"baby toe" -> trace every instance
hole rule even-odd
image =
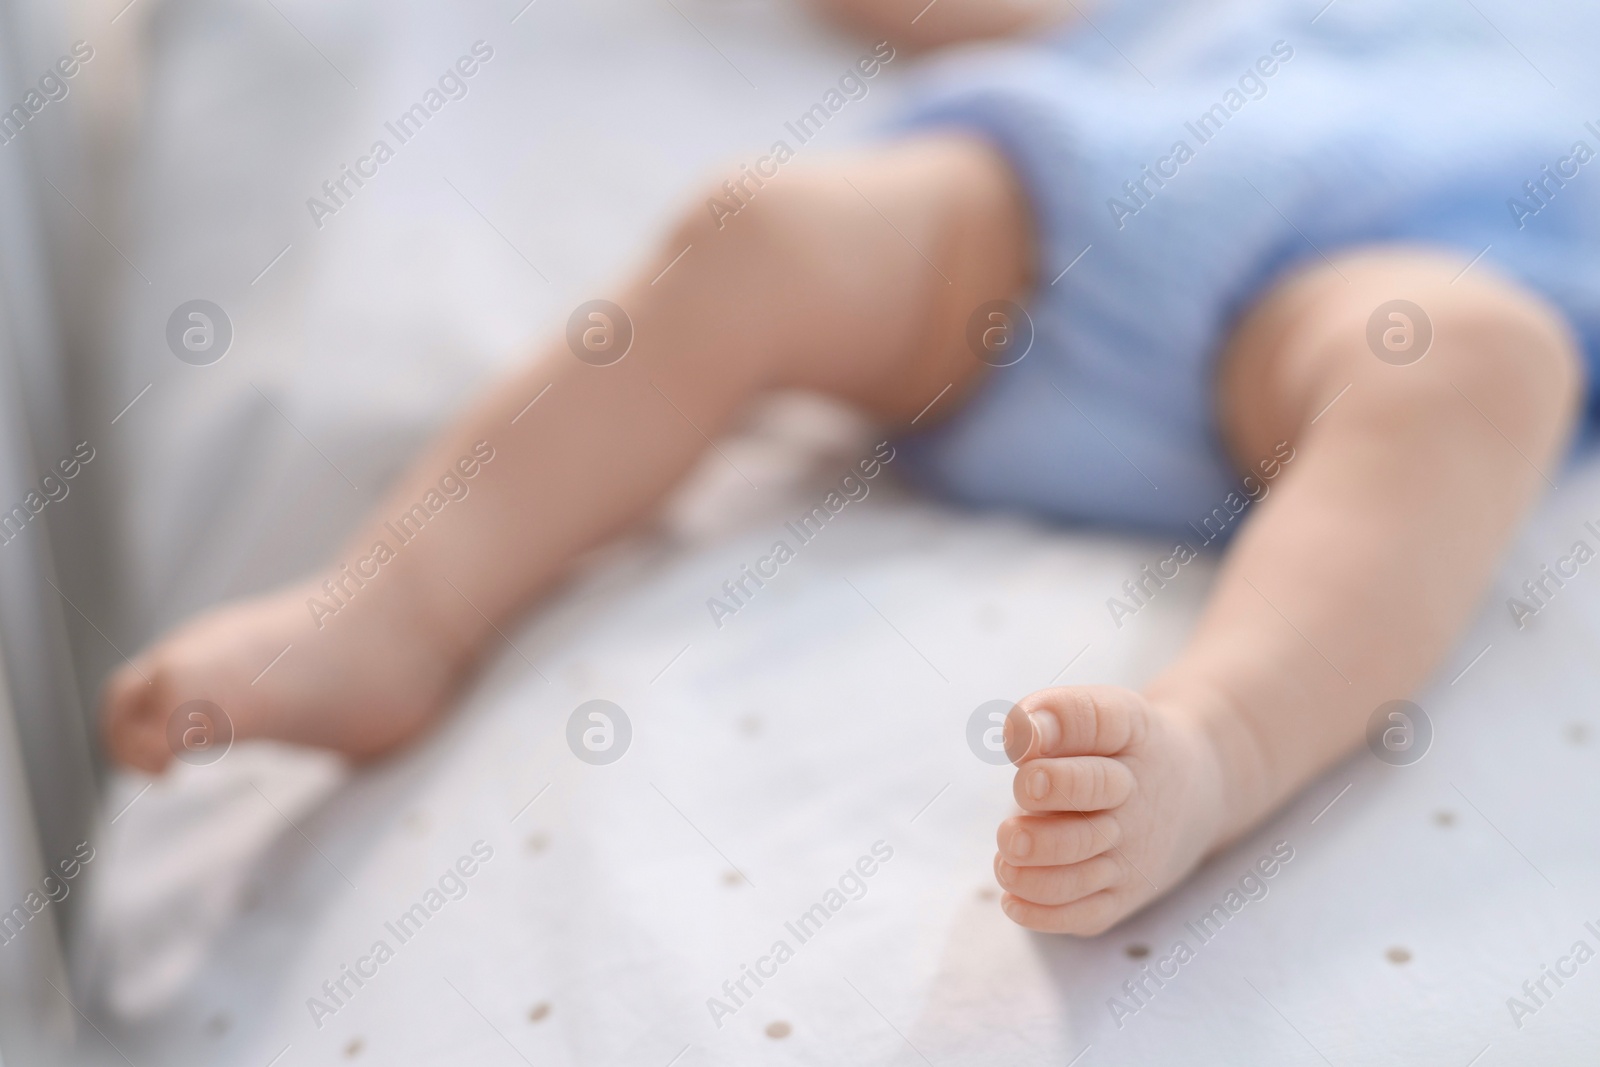
[[[1120,822],[1112,815],[1105,813],[1086,815],[1071,813],[1038,816],[1030,815],[1015,816],[1002,822],[996,837],[1002,859],[1015,866],[1055,866],[1082,861],[1113,848],[1121,838]]]
[[[1113,855],[1103,854],[1081,862],[1053,867],[1022,867],[1010,865],[997,857],[995,867],[997,880],[1001,887],[1013,895],[1032,904],[1051,906],[1065,905],[1121,884],[1123,880],[1123,864]]]
[[[1045,905],[1028,901],[1009,893],[1002,896],[1001,907],[1007,916],[1023,927],[1041,932],[1087,936],[1095,936],[1107,930],[1126,914],[1127,906],[1117,889],[1104,889],[1070,903],[1059,905]]]
[[[1053,811],[1079,812],[1104,810],[1124,804],[1132,794],[1136,783],[1132,772],[1119,760],[1101,756],[1081,756],[1065,758],[1043,758],[1031,760],[1019,767],[1014,777],[1013,788],[1016,801],[1025,811]]]
[[[164,687],[146,675],[154,668],[148,666],[144,675],[130,662],[116,672],[107,683],[102,704],[101,731],[107,752],[118,763],[152,774],[161,773],[172,756],[165,743],[165,722],[160,713],[160,697]]]

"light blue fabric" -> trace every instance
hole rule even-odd
[[[1237,317],[1283,272],[1374,242],[1428,242],[1480,262],[1533,288],[1567,313],[1594,367],[1600,356],[1600,9],[1591,3],[1467,0],[1337,0],[1317,16],[1325,1],[1116,0],[1088,11],[1093,23],[1054,38],[956,57],[934,66],[900,130],[952,125],[980,131],[1010,157],[1030,194],[1041,235],[1042,277],[1029,305],[1037,337],[1026,359],[999,370],[952,420],[906,442],[906,466],[927,488],[970,504],[1017,508],[1071,520],[1175,530],[1212,512],[1240,482],[1219,441],[1212,382],[1218,353]],[[1580,165],[1573,154],[1579,141],[1597,156]],[[1181,164],[1172,156],[1179,141],[1194,154]],[[1198,119],[1220,103],[1216,119],[1202,129]],[[1526,182],[1545,183],[1539,200],[1529,195]],[[1568,171],[1559,185],[1543,168]],[[1158,186],[1145,167],[1168,173]]]

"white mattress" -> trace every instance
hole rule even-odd
[[[114,783],[77,975],[106,1039],[86,1033],[84,1057],[171,1065],[352,1063],[731,1064],[1578,1063],[1600,1049],[1600,964],[1584,966],[1518,1026],[1506,1002],[1600,923],[1593,645],[1600,589],[1586,571],[1522,632],[1503,606],[1516,584],[1587,535],[1600,464],[1572,470],[1523,538],[1480,618],[1421,703],[1436,731],[1421,763],[1391,768],[1362,751],[1164,900],[1106,936],[1086,941],[1033,936],[1003,920],[990,890],[994,824],[1010,809],[1008,770],[978,761],[965,743],[972,709],[1059,680],[1140,683],[1171,655],[1192,622],[1212,573],[1200,565],[1118,630],[1104,603],[1161,545],[950,511],[881,482],[719,630],[704,603],[869,446],[870,431],[837,412],[789,401],[729,448],[760,491],[711,463],[658,530],[614,551],[518,631],[445,728],[396,761],[352,776],[327,756],[241,745],[216,765]],[[125,396],[153,387],[119,424],[132,582],[120,637],[133,644],[206,603],[277,582],[323,556],[453,401],[607,285],[689,188],[760,150],[861,51],[782,7],[680,0],[589,3],[465,4],[448,11],[240,3],[169,6],[152,14],[152,95],[129,254],[156,282],[126,286]],[[497,50],[471,88],[342,212],[313,230],[303,200],[478,38]],[[1278,841],[1294,859],[1135,1013],[1115,1018],[1107,1000],[1167,949]],[[221,364],[192,369],[150,343],[176,302],[202,295],[230,310],[238,340]],[[591,767],[566,747],[567,716],[596,697],[625,708],[635,736],[620,762]],[[404,944],[388,927],[480,841],[493,855]],[[804,944],[787,928],[880,841],[893,854]],[[781,938],[795,953],[719,1027],[706,1003]],[[382,938],[395,953],[332,1014],[315,1020],[306,1002]],[[890,103],[900,62],[842,119],[860,129]]]

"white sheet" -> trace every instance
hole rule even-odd
[[[1198,565],[1119,631],[1103,602],[1161,546],[950,512],[878,484],[720,631],[703,603],[869,443],[864,428],[788,407],[728,452],[760,494],[714,460],[663,535],[634,543],[526,624],[443,731],[398,761],[351,779],[330,759],[260,745],[156,783],[118,782],[80,983],[91,988],[101,1029],[136,1062],[169,1064],[460,1063],[1081,1063],[1568,1063],[1597,1048],[1600,964],[1586,965],[1518,1030],[1505,1004],[1599,919],[1600,868],[1586,843],[1599,804],[1589,650],[1600,601],[1586,572],[1521,633],[1502,605],[1514,586],[1583,535],[1600,466],[1572,473],[1520,544],[1483,616],[1421,702],[1438,728],[1433,750],[1419,765],[1391,769],[1363,752],[1311,787],[1278,818],[1114,934],[1088,942],[1030,936],[1002,919],[988,893],[993,826],[1010,806],[1007,769],[978,762],[964,741],[972,708],[1058,680],[1139,683],[1178,647],[1210,575]],[[130,643],[199,606],[291,575],[325,552],[451,400],[611,277],[688,186],[764,144],[860,50],[764,5],[540,2],[433,12],[296,3],[169,6],[153,21],[157,80],[140,195],[140,261],[162,284],[128,286],[127,394],[155,385],[127,417],[122,469],[134,532]],[[321,231],[311,230],[302,199],[477,38],[498,50],[472,90]],[[1165,948],[1278,840],[1296,852],[1270,889],[1119,1029],[1106,1002],[1139,970],[1127,947]],[[861,898],[835,915],[719,1030],[706,1005],[880,839],[894,849]],[[204,295],[235,311],[236,349],[200,372],[150,342],[176,301]],[[565,746],[566,716],[596,696],[621,704],[635,724],[633,748],[610,767],[581,764]],[[481,839],[494,854],[406,945],[385,929]],[[305,1002],[381,937],[398,950],[319,1030]],[[233,91],[180,96],[182,70]],[[848,121],[865,122],[891,95],[887,79]],[[116,1058],[91,1032],[84,1053]]]

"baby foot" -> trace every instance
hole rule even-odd
[[[1221,766],[1213,745],[1199,727],[1125,688],[1097,686],[1046,689],[1022,699],[1005,722],[1006,751],[1017,765],[1013,794],[1025,812],[1000,824],[995,870],[1006,914],[1020,925],[1040,931],[1084,935],[1099,934],[1175,885],[1217,844],[1223,824]]]
[[[268,738],[331,749],[360,760],[380,756],[421,732],[443,707],[463,663],[428,635],[397,595],[368,591],[369,601],[356,600],[318,625],[306,602],[321,591],[308,585],[222,607],[183,626],[116,672],[106,686],[102,703],[102,732],[108,752],[118,763],[159,774],[176,754],[168,727],[177,708],[191,700],[207,700],[219,706],[232,724],[234,739]]]

